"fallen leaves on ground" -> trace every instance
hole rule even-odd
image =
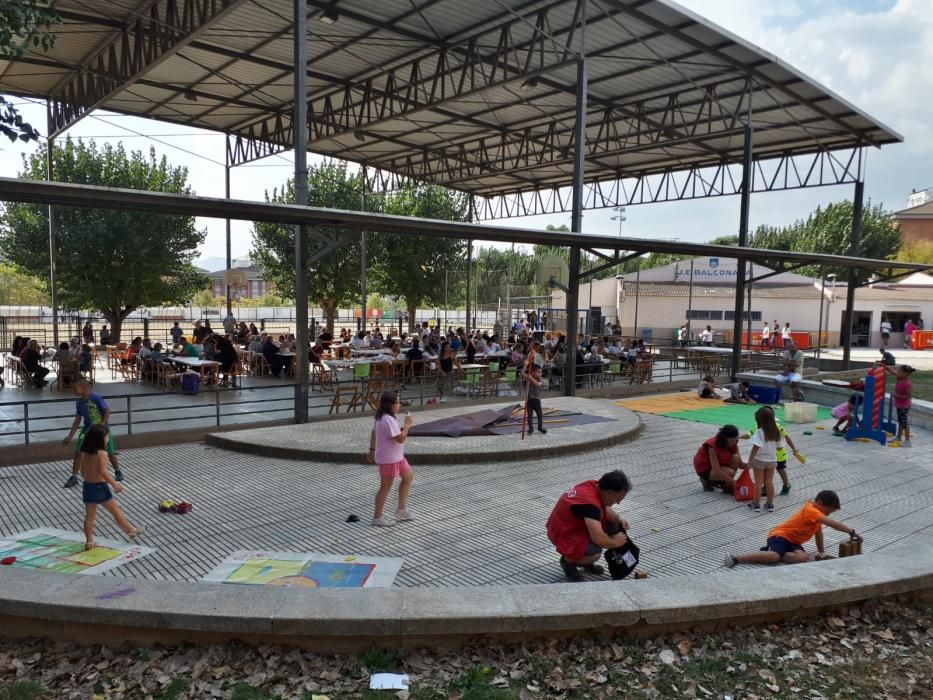
[[[633,637],[554,639],[512,644],[491,641],[455,650],[428,649],[335,656],[273,646],[220,645],[161,647],[120,647],[84,646],[33,639],[0,641],[0,698],[13,683],[39,683],[44,689],[44,697],[66,700],[102,697],[108,700],[155,700],[162,698],[210,700],[240,697],[289,700],[375,697],[366,691],[372,671],[409,673],[411,692],[383,693],[386,698],[449,698],[487,697],[538,700],[549,698],[734,698],[743,700],[792,697],[810,700],[899,700],[933,698],[933,606],[928,602],[903,603],[884,601],[841,609],[803,621],[719,631],[713,634],[678,634],[646,639]]]

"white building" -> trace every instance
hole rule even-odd
[[[624,335],[635,335],[637,306],[637,334],[660,339],[671,338],[675,330],[689,318],[694,335],[710,324],[718,341],[727,343],[732,338],[737,260],[721,258],[696,258],[642,271],[596,281],[579,285],[581,323],[588,307],[612,322],[619,320]],[[818,329],[823,330],[825,341],[831,346],[838,345],[843,329],[846,286],[828,281],[823,285],[822,319],[820,280],[792,273],[779,273],[752,285],[751,309],[753,338],[759,335],[764,319],[782,326],[789,321],[793,332],[811,332],[811,343],[815,343]],[[879,283],[856,290],[854,334],[856,344],[880,345],[880,321],[889,320],[893,328],[891,344],[902,344],[901,329],[907,320],[921,321],[923,327],[929,328],[933,315],[933,281],[926,275],[912,275],[901,283]],[[561,291],[554,291],[553,307],[566,308],[566,297]],[[751,277],[758,277],[774,271],[751,264]]]

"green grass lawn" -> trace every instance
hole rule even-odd
[[[911,380],[913,387],[913,398],[929,401],[933,401],[933,371],[916,371],[911,376]]]

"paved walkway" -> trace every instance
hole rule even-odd
[[[418,520],[381,530],[368,526],[377,479],[372,465],[292,461],[231,453],[199,444],[125,451],[121,456],[127,473],[126,491],[119,499],[131,519],[149,524],[145,543],[160,549],[156,554],[116,570],[112,575],[193,581],[200,578],[229,553],[242,547],[404,557],[397,586],[472,586],[554,582],[562,580],[554,552],[544,533],[544,523],[557,497],[571,485],[618,467],[628,472],[635,488],[619,507],[643,553],[642,563],[652,576],[667,577],[718,570],[725,551],[756,549],[764,543],[765,532],[821,489],[834,488],[844,505],[837,517],[864,534],[866,553],[933,537],[933,465],[929,457],[932,434],[917,430],[913,449],[891,449],[872,444],[848,443],[823,430],[804,437],[802,426],[790,426],[795,441],[808,458],[807,464],[789,466],[794,489],[789,496],[779,497],[774,515],[755,514],[720,493],[703,493],[690,463],[698,444],[714,431],[709,425],[642,414],[645,430],[632,442],[581,455],[523,461],[497,459],[495,450],[477,455],[472,464],[416,466],[411,506]],[[61,489],[70,465],[60,462],[1,469],[0,534],[46,526],[79,531],[83,512],[79,489]],[[155,505],[164,498],[191,500],[195,510],[188,516],[158,515]],[[113,523],[102,514],[99,536],[119,537]],[[834,551],[841,535],[827,531],[827,548]],[[359,435],[346,449],[361,450],[367,436]],[[350,513],[360,515],[361,523],[345,523]]]

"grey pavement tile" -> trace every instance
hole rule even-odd
[[[491,586],[559,582],[563,577],[543,526],[557,497],[570,486],[618,467],[628,472],[634,488],[617,510],[631,522],[631,534],[642,550],[642,566],[657,578],[717,571],[725,551],[752,550],[764,544],[766,533],[823,488],[837,490],[844,505],[837,517],[866,535],[865,551],[898,547],[933,535],[933,466],[926,449],[900,450],[833,439],[825,430],[804,437],[805,426],[788,426],[808,460],[806,465],[790,463],[791,495],[775,498],[775,514],[755,514],[723,494],[702,492],[691,462],[698,445],[716,431],[714,426],[643,414],[644,432],[629,443],[582,454],[509,461],[497,460],[496,447],[513,436],[494,437],[469,448],[476,459],[461,465],[417,464],[410,504],[418,519],[389,528],[373,528],[368,525],[378,478],[372,465],[287,460],[234,453],[198,443],[121,451],[127,477],[125,492],[117,497],[130,520],[148,523],[147,543],[159,552],[112,571],[108,576],[197,581],[232,551],[243,548],[395,556],[405,560],[395,585],[404,587]],[[0,534],[5,535],[38,527],[54,527],[80,531],[83,512],[79,489],[62,489],[71,464],[69,460],[0,469]],[[344,449],[358,451],[368,423],[352,420],[329,425],[316,439],[343,440]],[[191,500],[195,509],[188,515],[158,514],[156,506],[164,498]],[[98,519],[100,536],[120,537],[116,525],[103,512]],[[843,535],[826,531],[827,548],[832,551]],[[918,429],[914,444],[926,446],[932,435]],[[344,522],[351,512],[361,517],[359,523]],[[448,449],[468,449],[455,439]],[[391,513],[395,506],[395,493],[386,508]]]

